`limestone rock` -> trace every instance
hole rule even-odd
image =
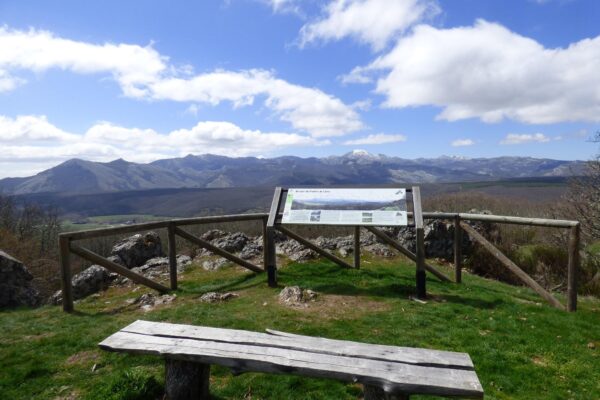
[[[98,265],[93,265],[74,276],[73,277],[71,282],[73,299],[76,300],[81,299],[98,292],[107,289],[111,282],[112,278],[108,270]],[[50,303],[56,305],[62,303],[62,291],[60,290],[53,294],[50,299]]]
[[[239,297],[239,295],[235,293],[228,292],[224,293],[213,292],[209,292],[204,294],[200,297],[200,301],[208,303],[215,303],[225,301],[234,298]]]
[[[40,304],[41,298],[39,293],[32,283],[33,277],[22,263],[0,249],[0,308],[9,307],[28,306],[33,307]]]
[[[248,236],[241,232],[235,232],[216,239],[210,242],[215,246],[228,252],[235,253],[243,250],[246,244],[249,240]]]
[[[221,258],[217,258],[219,259],[214,259],[206,260],[202,262],[202,268],[208,271],[215,271],[220,269],[230,264],[230,263],[227,259]]]
[[[120,241],[112,247],[111,255],[119,258],[121,264],[130,269],[136,267],[142,266],[146,261],[155,257],[160,257],[164,255],[160,238],[156,232],[150,231],[144,234],[137,234]]]
[[[303,290],[298,286],[290,286],[284,288],[279,295],[279,302],[286,305],[293,306],[300,306],[310,301],[314,301],[318,295],[317,293],[309,289]]]

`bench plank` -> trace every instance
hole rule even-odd
[[[160,355],[169,358],[201,363],[223,365],[239,372],[245,371],[279,373],[292,373],[321,378],[331,378],[381,387],[388,393],[411,393],[481,398],[484,392],[474,371],[459,369],[428,367],[361,358],[340,356],[259,345],[252,345],[218,342],[207,340],[158,336],[120,331],[100,343],[101,348],[112,351],[124,351],[132,353]]]
[[[472,361],[468,354],[462,353],[385,345],[369,344],[357,342],[305,336],[276,331],[267,329],[268,334],[241,330],[226,329],[165,323],[138,320],[120,331],[170,337],[175,337],[206,340],[240,344],[263,345],[285,349],[291,349],[342,356],[358,357],[376,360],[388,361],[425,366],[432,366],[474,370]]]

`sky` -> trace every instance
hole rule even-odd
[[[568,160],[592,158],[598,149],[589,140],[600,127],[600,0],[331,0],[77,1],[0,1],[0,177],[29,176],[73,157],[102,162],[121,158],[135,162],[208,153],[237,157],[294,155],[303,157],[340,155],[356,149],[405,158],[450,156],[469,157],[525,156]]]

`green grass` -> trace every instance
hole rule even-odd
[[[280,270],[280,286],[297,285],[322,293],[319,299],[304,309],[287,308],[277,303],[278,289],[268,288],[264,275],[247,274],[234,267],[211,273],[195,268],[182,276],[178,297],[173,304],[145,313],[125,302],[145,292],[144,287],[134,293],[128,288],[113,288],[96,298],[88,298],[76,304],[77,313],[65,315],[59,307],[48,306],[33,310],[24,309],[0,312],[0,399],[123,399],[156,398],[156,387],[163,384],[164,365],[159,357],[106,353],[97,348],[98,342],[136,319],[143,319],[262,331],[268,328],[304,334],[366,342],[466,352],[471,355],[488,399],[600,399],[600,302],[596,299],[581,299],[578,313],[567,313],[550,307],[528,290],[465,274],[461,285],[440,282],[433,278],[428,281],[429,299],[426,305],[412,301],[414,268],[403,260],[381,261],[366,259],[361,270],[342,269],[328,262],[292,264]],[[217,399],[359,399],[362,390],[358,385],[296,376],[251,373],[233,377],[226,368],[212,367],[211,390]],[[240,297],[221,304],[205,304],[198,301],[199,294],[212,290],[236,291]]]

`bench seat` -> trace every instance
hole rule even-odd
[[[151,354],[163,356],[167,361],[167,369],[174,368],[185,370],[186,363],[197,364],[189,367],[207,382],[198,382],[204,394],[208,396],[208,368],[211,364],[229,367],[234,373],[251,372],[286,373],[361,383],[370,389],[365,392],[384,393],[379,398],[406,398],[411,394],[425,394],[471,398],[483,398],[483,391],[468,354],[452,352],[371,344],[304,336],[269,330],[265,333],[145,321],[136,321],[98,344],[103,350],[141,354]],[[170,379],[180,379],[171,372],[167,371],[167,394],[171,399],[202,398],[203,394],[185,395],[169,394]]]

